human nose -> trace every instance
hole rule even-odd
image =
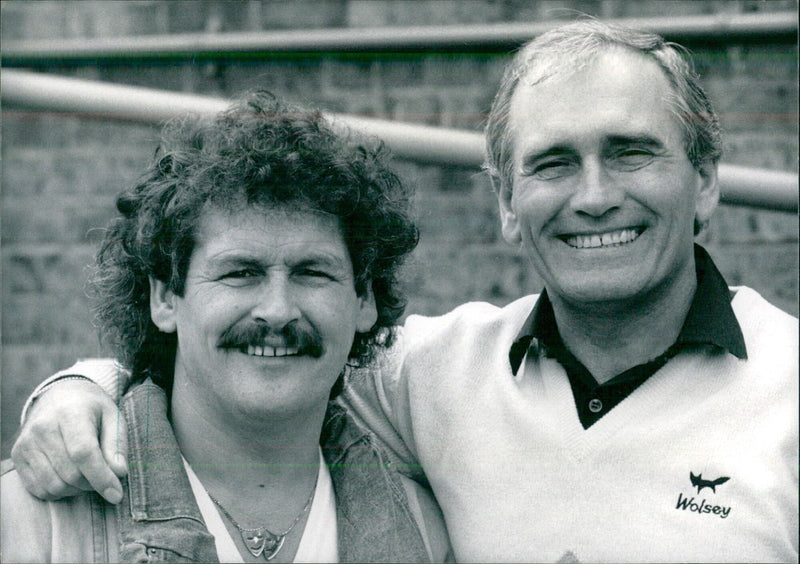
[[[624,192],[619,184],[619,180],[613,177],[597,159],[587,159],[582,168],[582,173],[578,180],[578,185],[570,201],[570,205],[574,211],[598,218],[611,210],[620,207],[624,198]]]
[[[260,288],[256,302],[251,311],[251,316],[256,320],[264,323],[273,328],[281,328],[300,318],[300,311],[289,280],[284,276],[270,276],[265,279]]]

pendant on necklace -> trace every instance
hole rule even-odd
[[[256,529],[244,529],[240,530],[243,541],[250,553],[255,557],[263,556],[268,561],[272,560],[278,553],[281,549],[285,540],[285,535],[279,536],[275,535],[263,527]]]

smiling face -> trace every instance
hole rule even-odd
[[[513,190],[502,189],[499,195],[502,229],[507,242],[523,245],[552,298],[575,304],[648,299],[669,291],[677,282],[692,283],[695,278],[693,256],[694,220],[707,221],[717,204],[716,167],[712,162],[695,169],[687,158],[682,130],[668,106],[669,83],[656,63],[637,53],[616,48],[600,55],[585,67],[565,77],[553,77],[533,86],[523,77],[512,98],[510,117],[513,152]]]
[[[331,388],[346,363],[355,333],[369,331],[377,317],[371,293],[360,296],[356,293],[352,266],[337,218],[321,214],[250,207],[236,213],[207,208],[199,222],[183,295],[178,297],[159,281],[151,281],[151,317],[161,332],[178,332],[173,394],[191,394],[192,404],[226,419],[237,413],[248,417],[279,413],[296,413],[326,405]]]

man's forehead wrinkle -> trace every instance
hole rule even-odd
[[[266,267],[279,264],[295,265],[302,263],[313,263],[343,270],[348,270],[350,258],[341,236],[341,227],[336,216],[314,212],[310,210],[264,209],[257,206],[248,206],[238,211],[233,211],[211,207],[205,211],[200,219],[195,248],[195,257],[200,257],[209,269],[217,269],[231,265],[248,265]]]
[[[340,264],[346,263],[346,257],[326,248],[331,240],[319,238],[321,239],[273,244],[254,247],[247,238],[242,247],[227,245],[220,249],[216,250],[210,245],[211,251],[207,256],[208,262],[219,263],[245,262],[260,263],[266,258],[269,262],[276,259],[284,260],[288,258],[295,262],[301,262],[306,263],[310,262]],[[282,253],[287,249],[290,253]]]
[[[322,230],[329,229],[333,232],[341,233],[341,227],[338,217],[332,214],[310,209],[301,211],[281,208],[273,208],[267,209],[251,206],[235,211],[226,210],[213,207],[204,211],[198,222],[198,241],[202,242],[209,237],[217,237],[223,233],[227,235],[235,235],[240,232],[243,237],[252,238],[246,234],[259,229],[268,235],[272,235],[276,230],[287,232],[287,227],[297,227],[296,233],[303,233],[303,229],[311,222]]]
[[[210,217],[220,217],[224,218],[233,225],[240,224],[247,221],[249,217],[262,215],[266,218],[285,222],[302,223],[313,217],[322,222],[338,221],[339,217],[334,214],[313,207],[300,201],[292,202],[264,203],[228,202],[229,205],[220,205],[210,201],[205,204],[201,213],[201,221]]]

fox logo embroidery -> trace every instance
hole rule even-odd
[[[704,480],[701,473],[696,476],[690,471],[690,479],[692,486],[696,487],[698,495],[703,488],[710,488],[712,492],[716,493],[716,486],[720,485],[728,481],[730,477],[720,477],[714,480]]]
[[[726,506],[708,504],[706,499],[696,499],[695,497],[683,497],[683,493],[679,493],[677,503],[674,509],[686,511],[689,514],[695,513],[703,515],[715,515],[725,520],[730,514],[732,507]],[[702,478],[702,474],[695,475],[690,470],[690,479],[692,486],[697,488],[698,498],[701,491],[705,488],[710,488],[716,495],[716,487],[727,482],[730,478],[726,476],[722,476],[713,480],[706,480]]]

